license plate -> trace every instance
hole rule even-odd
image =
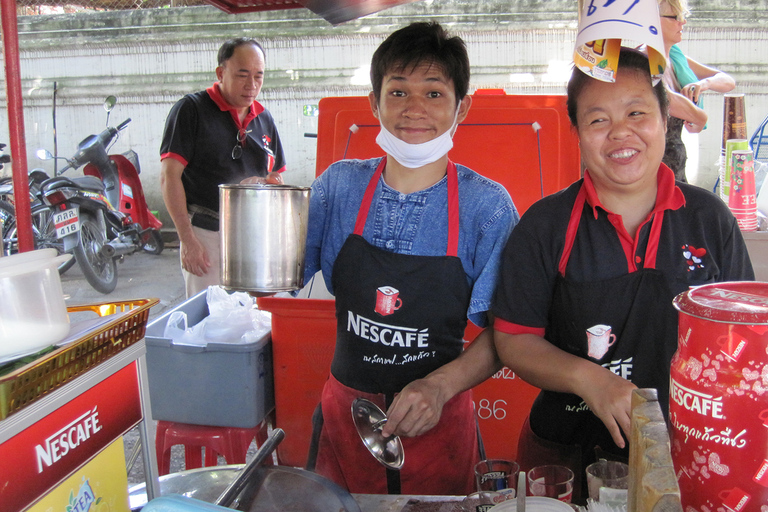
[[[54,214],[53,219],[56,231],[57,238],[62,238],[70,234],[78,232],[80,229],[79,214],[78,208],[74,207]]]

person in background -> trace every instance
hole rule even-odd
[[[224,42],[218,53],[217,82],[205,90],[186,95],[173,106],[168,116],[161,146],[161,185],[164,201],[179,236],[182,273],[185,280],[187,297],[191,297],[211,285],[220,284],[219,197],[218,185],[238,183],[252,176],[275,183],[282,182],[280,175],[285,169],[285,161],[279,135],[272,116],[256,99],[263,84],[265,68],[265,54],[261,45],[252,38],[239,38]]]
[[[336,296],[337,340],[329,378],[322,392],[321,405],[315,415],[317,436],[313,442],[308,466],[353,493],[466,494],[475,491],[473,468],[479,457],[477,430],[470,388],[488,378],[501,368],[493,347],[491,332],[485,329],[464,351],[463,335],[468,319],[485,327],[497,278],[500,253],[519,215],[508,193],[502,186],[448,159],[453,135],[470,110],[471,98],[468,93],[470,69],[466,46],[459,37],[450,37],[438,23],[414,23],[391,34],[377,49],[372,57],[370,106],[381,127],[376,141],[387,156],[365,160],[343,160],[332,165],[312,184],[306,254],[306,283],[320,269],[327,288]],[[350,414],[352,401],[359,397],[367,398],[387,412],[388,420],[381,433],[401,436],[406,457],[401,471],[388,470],[370,454],[358,436]]]
[[[687,158],[687,152],[682,139],[683,126],[689,133],[699,133],[704,129],[708,116],[701,106],[701,94],[708,90],[725,93],[734,89],[736,83],[730,75],[686,57],[677,45],[682,41],[683,31],[689,11],[686,0],[659,0],[660,21],[668,65],[663,76],[663,80],[669,92],[670,103],[665,152],[663,162],[673,170],[678,181],[687,182],[685,170]]]
[[[525,214],[512,233],[505,248],[494,306],[495,345],[501,362],[526,381],[542,389],[534,403],[518,440],[518,459],[522,470],[548,463],[569,466],[575,473],[574,503],[586,499],[585,467],[600,458],[620,460],[627,458],[632,389],[656,387],[663,411],[668,410],[670,360],[677,347],[677,317],[672,298],[691,287],[713,282],[754,279],[754,274],[738,224],[724,203],[709,191],[675,181],[673,172],[662,163],[667,119],[667,96],[663,83],[652,86],[647,56],[637,50],[622,47],[615,84],[593,79],[575,67],[567,88],[568,115],[577,132],[585,169],[583,178],[563,190],[536,202]]]

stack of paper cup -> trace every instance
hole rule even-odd
[[[724,190],[730,186],[730,182],[726,177],[726,167],[728,163],[726,156],[726,148],[728,139],[748,139],[745,112],[745,101],[744,94],[730,93],[725,93],[724,98],[723,127],[719,169],[722,199],[727,202],[729,197],[728,193]]]
[[[749,147],[747,139],[727,139],[725,146],[725,155],[724,164],[721,168],[720,190],[722,199],[727,202],[729,201],[730,188],[731,182],[731,172],[733,165],[733,161],[732,154],[734,150],[748,150]]]
[[[735,150],[732,152],[733,164],[731,172],[731,183],[728,204],[738,223],[739,227],[742,231],[756,231],[758,223],[757,218],[757,207],[754,170],[754,158],[752,150]]]

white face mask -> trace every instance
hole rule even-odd
[[[410,144],[398,138],[386,129],[380,119],[380,132],[376,139],[376,143],[389,155],[406,168],[418,168],[434,162],[446,155],[453,146],[452,138],[457,127],[457,121],[460,105],[456,109],[452,126],[446,132],[427,142],[416,144]]]

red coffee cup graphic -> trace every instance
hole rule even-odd
[[[398,290],[390,286],[384,286],[377,289],[377,297],[375,309],[375,312],[382,316],[387,316],[392,314],[402,306],[402,299],[398,298],[399,292]]]
[[[607,325],[596,325],[588,329],[587,328],[588,351],[588,356],[599,361],[606,354],[610,346],[614,344],[616,340],[616,335],[611,333],[611,327]]]
[[[725,490],[721,491],[718,495],[723,501],[723,505],[729,510],[733,512],[740,512],[744,510],[751,497],[751,496],[741,489],[735,486],[733,489]]]
[[[753,480],[760,485],[764,487],[768,487],[768,460],[764,460],[759,466],[757,471],[753,477]]]
[[[758,418],[763,422],[763,426],[768,428],[768,409],[764,409],[766,410],[762,410],[758,415]]]
[[[748,344],[747,340],[734,332],[727,335],[718,337],[716,342],[720,347],[720,351],[732,362],[737,362],[739,358],[746,348]]]

